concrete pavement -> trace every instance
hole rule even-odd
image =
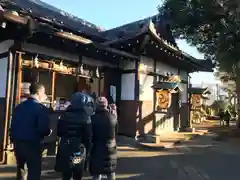
[[[212,141],[212,136],[211,134],[205,135],[192,141],[186,142],[183,144],[176,147],[176,150],[183,154],[177,156],[171,160],[175,167],[179,172],[179,174],[184,174],[186,175],[185,179],[188,180],[234,180],[239,178],[238,167],[240,160],[240,151],[234,147],[227,143],[223,142],[216,142]],[[179,180],[181,179],[181,175],[178,176]]]
[[[175,148],[167,149],[166,151],[156,152],[142,152],[141,156],[135,157],[132,154],[129,160],[122,153],[122,158],[120,159],[119,164],[118,174],[122,174],[127,172],[129,174],[136,174],[136,177],[122,178],[119,179],[126,179],[133,180],[137,179],[142,180],[146,179],[157,180],[227,180],[235,180],[239,178],[238,167],[240,160],[240,149],[232,146],[226,142],[218,142],[211,140],[216,136],[213,134],[207,134],[190,141],[185,142],[175,146]]]
[[[225,142],[216,142],[211,139],[215,136],[214,135],[208,134],[199,137],[193,140],[182,143],[172,148],[166,149],[163,151],[149,151],[136,149],[129,143],[119,145],[119,159],[117,173],[117,179],[122,180],[188,180],[234,180],[239,179],[238,167],[240,160],[240,151],[234,147]],[[46,171],[43,174],[43,179],[59,179],[59,175],[55,173],[50,173]],[[7,176],[3,177],[5,173],[1,173],[1,179],[9,180],[14,178],[13,172],[9,172]],[[84,180],[92,179],[86,174]]]

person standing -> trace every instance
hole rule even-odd
[[[89,171],[92,176],[93,176],[93,180],[101,180],[103,175],[106,175],[108,180],[115,180],[115,172],[117,164],[117,146],[115,137],[116,133],[117,119],[115,115],[111,114],[108,110],[108,102],[106,98],[104,97],[99,97],[96,101],[96,111],[94,115],[92,117],[92,126],[93,136],[92,140],[93,144],[90,157]]]
[[[30,85],[30,97],[25,101],[21,103],[13,110],[13,114],[10,129],[10,138],[14,146],[14,150],[16,158],[17,164],[17,180],[40,180],[41,175],[42,157],[42,151],[41,142],[45,136],[49,136],[52,130],[49,127],[49,122],[48,109],[41,103],[46,100],[45,89],[43,85],[39,83],[35,83]],[[24,168],[26,163],[27,169]]]
[[[231,114],[230,113],[228,109],[226,111],[225,109],[224,117],[225,118],[223,118],[226,123],[226,126],[229,127],[230,125]]]
[[[57,133],[60,138],[60,143],[59,145],[56,159],[55,170],[62,173],[62,180],[69,180],[72,178],[75,180],[81,180],[83,175],[83,171],[85,167],[87,158],[90,150],[91,149],[92,133],[91,115],[94,113],[94,106],[92,98],[86,94],[78,92],[73,95],[71,99],[71,103],[68,107],[62,118],[59,120],[58,127],[58,131]]]
[[[224,125],[224,116],[225,114],[224,109],[220,109],[219,113],[218,113],[220,124],[220,126]]]

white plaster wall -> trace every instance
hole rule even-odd
[[[153,85],[153,81],[154,77],[152,76],[151,76],[144,74],[140,74],[139,84],[140,86],[140,92],[139,99],[142,101],[153,101],[153,92],[154,92],[152,87],[151,86]]]
[[[8,57],[3,57],[5,58],[1,58],[0,61],[0,77],[1,81],[0,86],[0,95],[1,99],[2,97],[6,97],[6,89],[7,85],[6,87],[7,79],[7,73],[8,61]]]
[[[129,73],[125,74],[122,74],[121,81],[121,100],[135,100],[135,73]]]
[[[150,76],[146,74],[140,73],[139,76],[139,86],[140,84],[139,99],[141,101],[153,101],[153,89],[151,87],[153,84],[153,76]],[[147,72],[154,72],[154,60],[151,58],[145,56],[141,56],[140,59],[140,63],[146,65],[147,67]]]
[[[147,65],[147,71],[150,72],[154,72],[154,60],[151,58],[145,56],[141,56],[140,59],[140,63],[145,64],[143,65]]]
[[[67,52],[62,51],[50,48],[44,46],[40,46],[35,44],[28,43],[24,43],[23,45],[23,49],[30,52],[38,54],[43,54],[54,57],[61,59],[65,59],[66,60],[78,62],[78,54],[67,53]],[[109,63],[103,62],[105,61],[96,60],[91,58],[85,57],[84,56],[82,60],[84,64],[92,65],[97,66],[104,66],[115,67],[118,65],[113,65]]]
[[[178,74],[178,69],[170,66],[159,61],[157,61],[156,64],[156,73],[163,75],[166,75],[167,72],[171,72],[175,74]]]

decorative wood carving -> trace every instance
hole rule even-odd
[[[192,94],[191,97],[191,102],[192,106],[196,108],[196,107],[200,107],[202,102],[201,100],[202,98],[201,99],[201,94]]]
[[[170,107],[171,105],[171,100],[172,96],[170,92],[168,91],[170,90],[161,90],[157,91],[157,108],[160,109],[166,109]]]

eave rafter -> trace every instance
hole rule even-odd
[[[34,34],[38,32],[42,32],[50,35],[51,36],[56,36],[64,40],[68,40],[76,43],[77,44],[81,44],[88,46],[93,46],[100,51],[105,51],[114,54],[114,56],[121,56],[121,59],[125,58],[126,59],[137,59],[138,57],[133,55],[130,53],[113,48],[110,47],[100,43],[97,43],[78,34],[75,34],[70,31],[65,31],[54,26],[47,19],[43,18],[36,18],[24,15],[19,13],[15,11],[8,11],[0,10],[1,23],[7,23],[9,22],[14,23],[21,26],[22,27],[27,27],[29,31],[33,31],[32,33]]]

